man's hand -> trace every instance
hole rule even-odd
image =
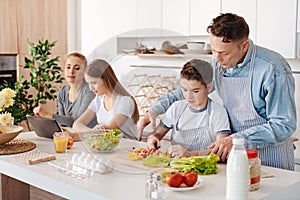
[[[186,148],[185,148],[181,145],[171,145],[168,149],[168,154],[172,156],[170,157],[181,157],[186,156],[188,152]]]
[[[156,120],[157,114],[155,112],[149,111],[147,112],[146,112],[143,119],[141,119],[138,130],[138,140],[141,141],[144,128],[148,125],[150,124],[152,128],[153,131],[156,127]]]
[[[232,142],[232,137],[224,137],[219,139],[215,142],[211,144],[208,148],[211,149],[211,153],[213,153],[219,156],[222,162],[226,162],[228,158],[229,152],[230,152],[233,145]]]

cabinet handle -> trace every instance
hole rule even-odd
[[[11,78],[12,76],[12,74],[0,74],[0,78]]]

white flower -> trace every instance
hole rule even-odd
[[[4,95],[1,95],[1,92],[0,94],[0,112],[4,110],[5,107],[3,106],[5,105],[6,99]]]
[[[7,98],[12,99],[16,96],[16,92],[13,90],[9,88],[4,88],[1,92],[1,96],[2,94]]]
[[[11,123],[12,118],[11,113],[9,113],[5,112],[5,113],[0,114],[0,124],[5,126],[6,125],[12,124]]]
[[[14,104],[14,99],[16,96],[16,92],[13,90],[9,88],[5,88],[0,91],[0,112],[6,111],[4,110]],[[4,113],[0,113],[0,124],[5,125],[7,125],[11,123],[12,117],[11,113],[6,112]]]

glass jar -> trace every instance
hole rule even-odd
[[[153,176],[153,187],[149,188],[151,189],[150,196],[151,200],[164,200],[165,198],[165,188],[162,182],[162,175],[159,173],[154,173]]]
[[[151,193],[153,190],[154,185],[153,182],[153,174],[155,173],[149,172],[147,174],[147,179],[145,187],[145,198],[148,200],[152,199],[151,198]]]
[[[250,176],[250,180],[249,191],[254,191],[259,189],[260,187],[260,183],[261,165],[261,161],[258,156],[258,151],[254,149],[246,149],[247,154],[249,161]]]

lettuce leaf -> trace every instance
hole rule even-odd
[[[220,158],[216,155],[215,154],[211,154],[207,156],[201,156],[185,157],[177,159],[172,160],[172,163],[171,161],[170,166],[174,169],[180,170],[182,172],[190,171],[194,171],[198,173],[200,175],[217,174],[218,173],[217,160],[218,162]]]
[[[171,162],[171,158],[165,157],[161,157],[153,155],[151,155],[147,156],[143,161],[143,165],[145,166],[154,167],[165,167],[169,166],[170,162]]]

